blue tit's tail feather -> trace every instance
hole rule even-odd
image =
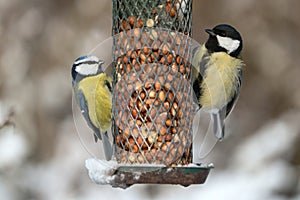
[[[212,113],[211,115],[212,117],[213,127],[213,131],[217,139],[220,141],[224,138],[224,132],[225,126],[224,121],[224,117],[222,117],[220,112],[216,113]]]
[[[107,161],[111,160],[112,156],[112,146],[109,140],[108,134],[106,130],[103,135],[102,133],[102,138],[103,146],[105,157]]]

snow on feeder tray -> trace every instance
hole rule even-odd
[[[115,161],[87,160],[86,166],[89,170],[89,175],[94,182],[101,184],[109,184],[115,187],[125,188],[131,185],[143,183],[160,184],[179,184],[185,186],[204,183],[213,165],[201,165],[193,164],[192,142],[193,138],[192,126],[197,107],[194,102],[191,81],[192,67],[190,63],[192,41],[191,37],[191,12],[192,0],[154,0],[142,1],[130,0],[126,1],[120,0],[113,0],[113,33],[114,41],[113,54],[114,76],[113,105],[113,126]]]

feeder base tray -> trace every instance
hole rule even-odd
[[[186,187],[192,184],[202,184],[205,182],[210,171],[213,167],[213,163],[205,166],[199,165],[201,166],[187,166],[177,167],[155,166],[141,166],[137,165],[133,166],[119,166],[116,170],[114,174],[114,182],[111,186],[116,187],[126,188],[134,184],[178,184]]]

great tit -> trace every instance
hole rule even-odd
[[[110,160],[112,156],[112,148],[107,131],[111,128],[112,108],[112,79],[108,75],[104,73],[101,67],[104,62],[95,56],[86,55],[88,56],[82,56],[76,59],[72,66],[72,84],[76,98],[76,100],[88,125],[94,132],[95,141],[97,142],[98,139],[102,140],[105,156],[107,160]]]
[[[220,24],[211,29],[204,30],[209,34],[209,37],[205,44],[193,50],[193,58],[192,63],[194,67],[193,74],[193,87],[200,107],[211,114],[213,126],[213,131],[218,140],[222,140],[224,137],[224,120],[230,113],[236,104],[240,91],[242,79],[242,68],[244,64],[241,58],[241,52],[243,45],[242,37],[238,31],[230,25],[224,24]]]

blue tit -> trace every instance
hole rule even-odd
[[[82,56],[75,60],[72,67],[72,83],[77,102],[86,121],[88,125],[94,132],[95,142],[98,139],[102,140],[105,156],[107,160],[110,160],[112,156],[112,148],[107,132],[111,128],[112,108],[112,79],[108,75],[104,73],[101,67],[104,62],[100,60],[95,56],[91,56]]]
[[[205,30],[209,35],[208,39],[204,45],[193,50],[193,58],[192,63],[194,67],[193,72],[193,87],[200,107],[211,114],[213,126],[213,131],[218,140],[222,140],[224,137],[224,131],[225,127],[224,122],[225,118],[230,114],[236,103],[240,93],[242,78],[242,68],[244,64],[241,58],[241,52],[243,45],[242,37],[238,31],[230,25],[224,24],[220,24],[211,29],[207,29]]]

